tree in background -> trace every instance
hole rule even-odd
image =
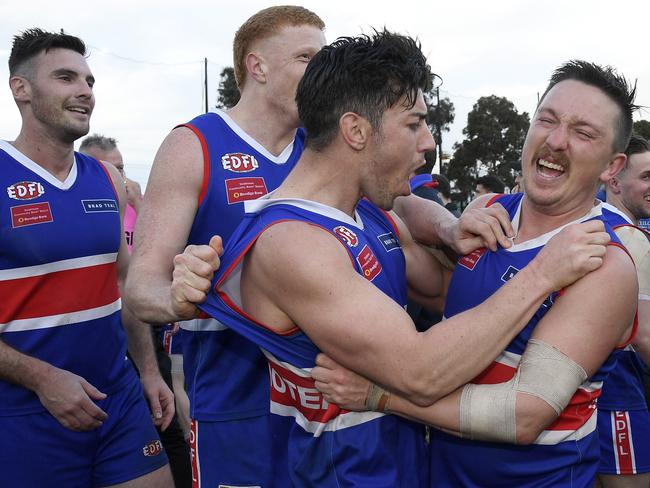
[[[641,120],[634,122],[633,127],[634,132],[635,132],[642,137],[650,141],[650,121],[644,120]]]
[[[466,139],[454,145],[454,153],[450,162],[447,176],[456,183],[456,187],[462,200],[468,200],[480,173],[486,172],[498,176],[510,187],[515,183],[511,164],[521,159],[521,151],[530,121],[527,112],[519,113],[513,103],[506,98],[493,95],[480,98],[469,113],[467,125],[463,131]]]
[[[220,74],[220,79],[218,89],[218,98],[216,104],[217,108],[226,109],[232,108],[240,99],[240,93],[235,80],[234,71],[233,67],[225,67]]]
[[[455,116],[455,109],[453,104],[448,97],[439,100],[439,93],[437,87],[425,93],[424,96],[428,111],[427,116],[427,123],[434,137],[437,148],[438,155],[442,155],[442,148],[441,133],[450,131],[450,125],[454,122]],[[425,153],[426,167],[429,173],[431,173],[436,160],[436,152]],[[445,172],[446,168],[441,168],[441,172]]]

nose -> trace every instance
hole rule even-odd
[[[423,123],[423,128],[421,138],[420,136],[419,152],[423,153],[435,150],[436,144],[432,134],[427,125]]]
[[[564,124],[558,124],[552,128],[546,138],[546,142],[549,148],[553,151],[561,151],[567,149],[568,139],[568,127]]]

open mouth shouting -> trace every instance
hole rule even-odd
[[[539,157],[536,162],[536,174],[546,179],[552,179],[560,177],[565,173],[566,169],[566,164],[564,161],[560,161],[547,155],[548,156]]]

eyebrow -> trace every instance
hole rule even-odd
[[[594,124],[583,119],[576,119],[570,123],[571,126],[588,127],[597,132],[599,135],[602,134],[602,128]],[[559,118],[556,112],[551,108],[545,107],[538,110],[538,114],[545,112],[556,118]]]
[[[408,115],[411,117],[416,117],[419,119],[424,119],[427,117],[428,113],[426,112],[413,112]]]
[[[70,69],[64,68],[60,68],[55,70],[51,73],[54,75],[67,75],[73,77],[78,77],[79,73],[76,71]],[[95,79],[92,75],[88,75],[85,79],[90,82],[95,83]]]

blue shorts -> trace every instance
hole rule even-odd
[[[162,467],[168,462],[153,424],[139,381],[136,377],[133,382],[97,403],[109,416],[103,425],[97,429],[85,432],[75,432],[64,427],[48,412],[42,412],[20,416],[0,417],[0,470],[4,486],[87,488],[107,486],[135,479]]]
[[[190,437],[190,449],[191,453],[193,486],[199,488],[225,486],[229,487],[264,488],[275,486],[291,486],[288,476],[286,456],[286,439],[273,441],[270,437],[269,415],[244,419],[225,421],[192,421]],[[284,451],[272,446],[284,446]]]
[[[431,440],[431,486],[438,488],[478,488],[489,487],[546,488],[567,487],[582,488],[593,487],[597,471],[599,456],[598,435],[593,432],[579,440],[567,441],[552,445],[535,444],[527,445],[517,445],[476,441],[458,438],[440,431],[434,431]]]
[[[650,413],[646,410],[618,411],[611,411],[598,409],[598,429],[600,442],[601,462],[598,470],[599,474],[625,475],[638,474],[650,472]]]

